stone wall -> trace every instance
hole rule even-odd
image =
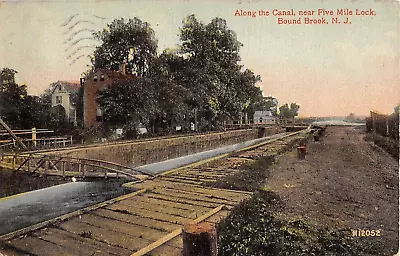
[[[81,158],[98,159],[117,163],[134,167],[157,162],[208,150],[209,150],[258,138],[260,133],[258,129],[248,129],[244,130],[238,130],[214,133],[187,136],[156,139],[153,140],[124,143],[120,143],[101,145],[85,148],[67,149],[55,153],[60,155]],[[279,127],[271,127],[265,130],[264,136],[266,136],[284,131],[284,129]]]

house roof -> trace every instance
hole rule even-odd
[[[79,81],[58,81],[53,84],[52,85],[51,93],[53,94],[55,89],[62,85],[68,92],[77,92],[80,88],[81,86]]]
[[[383,113],[377,110],[371,110],[373,111],[369,111],[372,113],[385,116],[388,116],[388,114]]]

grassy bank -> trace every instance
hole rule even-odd
[[[217,188],[226,189],[248,191],[256,191],[263,186],[265,179],[269,176],[269,172],[271,165],[278,161],[279,156],[284,153],[293,149],[296,145],[301,144],[305,144],[308,138],[296,138],[289,141],[287,145],[280,148],[280,149],[273,152],[270,152],[266,155],[262,156],[256,160],[251,162],[242,164],[240,167],[240,171],[233,175],[227,176],[214,182],[210,182],[205,185]],[[234,153],[229,156],[236,157],[240,156],[240,152],[238,153]]]
[[[350,230],[330,230],[326,228],[317,228],[316,225],[309,223],[301,219],[286,219],[284,213],[284,204],[274,192],[260,190],[254,194],[252,198],[235,207],[229,216],[217,225],[219,253],[217,254],[222,256],[241,255],[291,255],[295,256],[304,255],[358,255],[379,255],[379,251],[375,250],[363,248],[350,238]]]
[[[369,133],[365,136],[365,140],[367,141],[374,142],[374,144],[378,146],[387,152],[392,156],[397,159],[398,159],[399,155],[399,142],[390,138],[382,136],[378,134],[374,133]]]

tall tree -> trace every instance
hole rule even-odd
[[[205,120],[207,124],[214,126],[220,122],[225,116],[234,119],[238,118],[239,114],[247,108],[257,95],[261,94],[260,89],[254,86],[261,78],[249,70],[241,70],[244,68],[239,64],[240,58],[239,51],[242,44],[238,40],[234,31],[229,29],[226,21],[220,18],[214,18],[208,25],[198,21],[195,15],[190,15],[184,19],[180,34],[181,43],[180,48],[180,54],[186,59],[188,63],[185,67],[185,73],[186,75],[180,83],[186,86],[193,94],[191,104]]]
[[[8,68],[3,68],[0,74],[0,114],[8,125],[13,128],[17,128],[21,127],[21,116],[20,114],[24,104],[24,100],[27,96],[27,89],[26,85],[18,85],[15,80],[15,76],[18,72],[15,70]]]
[[[97,100],[101,107],[103,112],[104,124],[109,127],[124,127],[126,130],[135,132],[137,127],[141,123],[145,125],[149,124],[151,119],[157,111],[157,105],[154,99],[154,86],[148,78],[143,78],[141,79],[118,81],[114,83],[117,83],[100,92]]]
[[[277,109],[278,104],[278,100],[275,98],[271,96],[267,96],[269,97],[262,97],[262,99],[258,99],[258,100],[255,105],[255,110],[260,111],[271,111],[274,116],[276,116],[278,108]]]
[[[127,62],[126,69],[126,73],[135,73],[139,76],[144,76],[148,71],[150,65],[157,53],[157,41],[154,30],[151,27],[149,23],[143,22],[139,19],[135,17],[134,19],[130,19],[126,22],[123,18],[114,20],[114,21],[106,26],[109,27],[95,34],[95,38],[99,40],[102,44],[96,48],[92,61],[94,68],[103,68],[117,71],[125,60]]]
[[[290,106],[287,104],[282,105],[279,109],[279,115],[286,118],[293,118],[297,116],[298,116],[298,112],[300,108],[300,106],[299,105],[295,103],[291,103]]]

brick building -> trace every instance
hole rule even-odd
[[[99,105],[96,100],[98,96],[98,92],[116,84],[116,82],[135,78],[135,76],[126,74],[123,70],[126,70],[123,68],[120,69],[123,71],[114,71],[103,69],[97,69],[91,72],[85,79],[83,83],[84,92],[83,99],[83,111],[84,127],[87,128],[94,126],[102,121],[102,111]]]

